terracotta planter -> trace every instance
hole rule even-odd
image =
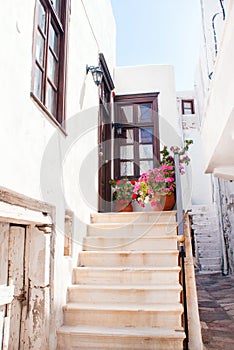
[[[122,200],[118,201],[117,200],[114,204],[114,210],[117,212],[132,212],[133,210],[132,203],[127,200],[126,201]]]
[[[156,205],[151,207],[153,211],[168,211],[173,209],[175,205],[175,193],[172,193],[172,194],[165,196],[159,196],[160,197],[160,201],[159,202],[158,200]],[[153,197],[152,200],[154,200]],[[158,196],[156,197],[158,198]]]

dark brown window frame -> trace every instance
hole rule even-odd
[[[194,100],[192,99],[182,99],[181,102],[182,113],[183,115],[193,114],[194,114]],[[184,107],[185,102],[186,103],[189,103],[191,107],[191,108],[188,109],[192,111],[190,112],[192,113],[188,113],[186,114],[185,111],[187,108]]]
[[[50,0],[36,0],[34,22],[33,49],[33,54],[32,81],[30,94],[33,99],[40,108],[56,126],[60,128],[66,136],[65,128],[66,128],[65,122],[66,120],[66,70],[67,64],[68,32],[68,18],[70,11],[70,0],[61,0],[61,13],[60,20],[54,10]],[[38,8],[40,2],[46,9],[46,41],[49,42],[48,31],[48,23],[53,23],[53,25],[59,33],[59,38],[58,65],[57,90],[56,115],[53,115],[46,106],[46,100],[45,96],[46,92],[46,84],[48,84],[49,79],[46,71],[44,72],[42,82],[43,86],[41,90],[43,95],[42,101],[36,95],[34,92],[35,72],[38,63],[36,57],[37,34],[39,30],[37,14],[38,16]],[[45,70],[47,69],[49,48],[46,42],[44,48]]]

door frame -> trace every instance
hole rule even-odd
[[[104,55],[101,52],[99,55],[99,65],[103,73],[103,77],[102,82],[100,87],[99,106],[98,136],[98,202],[98,212],[106,212],[110,211],[111,205],[111,187],[108,181],[111,179],[112,161],[112,111],[111,100],[112,98],[111,93],[114,88],[114,84],[109,71]]]

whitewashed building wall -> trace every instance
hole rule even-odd
[[[80,249],[80,244],[90,212],[97,209],[97,176],[93,177],[92,184],[85,184],[91,189],[88,202],[80,196],[79,175],[83,160],[88,157],[91,151],[95,154],[90,159],[89,173],[97,174],[98,170],[97,144],[98,136],[98,108],[99,101],[98,88],[93,82],[91,74],[86,75],[86,64],[96,66],[99,62],[99,53],[104,53],[111,75],[115,64],[115,25],[110,0],[100,0],[93,2],[86,0],[71,0],[70,6],[68,43],[67,96],[66,105],[67,109],[66,128],[66,135],[58,128],[38,106],[30,96],[30,91],[32,75],[32,57],[34,14],[36,1],[21,0],[23,1],[7,1],[2,4],[0,25],[2,49],[0,70],[1,78],[1,113],[0,144],[2,165],[0,173],[0,186],[28,197],[51,204],[55,207],[56,213],[54,218],[55,230],[53,253],[54,261],[52,282],[54,293],[52,297],[53,313],[53,318],[50,330],[50,350],[55,348],[55,330],[62,322],[62,306],[65,302],[67,284],[71,283],[71,270],[77,258],[76,252]],[[66,209],[72,210],[74,214],[74,231],[73,254],[69,257],[64,256],[64,226]],[[33,261],[33,266],[40,269],[40,261]],[[31,258],[40,259],[36,254],[31,254]]]
[[[223,273],[233,272],[234,268],[233,257],[233,234],[234,230],[233,209],[233,188],[232,181],[234,177],[234,162],[232,153],[233,145],[232,131],[234,123],[233,112],[233,98],[234,88],[232,76],[233,60],[233,50],[229,43],[233,41],[233,22],[234,10],[232,1],[217,1],[201,0],[202,23],[201,48],[201,55],[198,67],[196,81],[196,95],[198,100],[199,110],[202,119],[201,132],[203,146],[205,158],[204,172],[214,174],[213,183],[213,196],[218,208],[220,228],[221,229],[222,257]],[[212,26],[212,18],[214,18],[215,34]],[[216,33],[216,41],[214,36]]]

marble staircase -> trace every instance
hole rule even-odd
[[[58,350],[85,350],[118,349],[141,350],[146,349],[157,350],[182,349],[185,336],[181,321],[183,312],[183,307],[181,303],[181,286],[179,282],[180,267],[178,265],[177,234],[177,228],[175,212],[145,212],[97,214],[91,215],[91,222],[87,229],[87,234],[83,241],[83,250],[79,253],[78,266],[73,269],[73,284],[67,288],[67,304],[63,307],[64,323],[58,331]]]

